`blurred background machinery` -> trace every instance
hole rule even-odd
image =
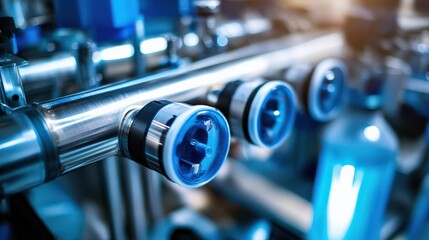
[[[429,6],[427,0],[304,0],[30,0],[0,0],[0,239],[346,239],[426,239],[429,233]]]

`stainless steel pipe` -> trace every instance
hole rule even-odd
[[[167,51],[167,39],[163,36],[138,41],[139,49],[135,49],[132,43],[125,43],[114,46],[104,46],[97,49],[94,59],[95,64],[103,71],[103,75],[110,77],[122,76],[133,71],[134,67],[133,58],[143,58],[154,53],[161,53]],[[75,79],[78,67],[75,58],[71,52],[59,52],[52,56],[38,59],[30,59],[30,65],[20,67],[20,73],[25,84],[29,84],[37,82],[46,82],[44,86],[58,78],[67,79]],[[244,21],[229,21],[220,25],[216,30],[219,34],[226,37],[232,41],[252,36],[265,33],[270,31],[272,27],[270,22],[264,18],[252,18]],[[184,36],[183,41],[185,47],[184,52],[195,51],[200,40],[195,33],[190,33]],[[163,59],[159,59],[145,62],[151,67],[157,67]],[[32,87],[38,87],[33,85]]]
[[[23,83],[26,91],[30,92],[41,88],[41,86],[48,86],[53,84],[56,80],[61,79],[62,82],[73,80],[79,75],[76,57],[70,52],[60,52],[50,57],[30,60],[30,64],[19,68]],[[134,47],[130,44],[117,45],[119,46],[99,48],[89,60],[92,60],[100,72],[107,78],[114,78],[118,76],[123,76],[132,72],[134,68],[132,59],[135,53]],[[119,52],[119,55],[114,55]]]
[[[23,83],[23,84],[48,81],[52,81],[57,78],[67,79],[75,77],[76,73],[77,66],[75,58],[71,53],[59,53],[52,57],[44,59],[38,59],[30,62],[30,64],[19,68]]]
[[[30,131],[35,136],[46,134],[52,139],[52,144],[46,148],[55,150],[52,159],[43,159],[44,163],[52,167],[46,171],[46,175],[60,175],[75,169],[118,153],[118,130],[123,118],[130,110],[138,108],[155,99],[168,99],[178,101],[185,101],[205,95],[209,88],[214,85],[222,84],[239,79],[244,80],[262,76],[284,68],[293,63],[301,62],[333,55],[341,51],[343,44],[342,36],[338,33],[320,32],[293,36],[248,47],[242,49],[203,60],[182,68],[147,77],[125,81],[69,96],[41,103],[37,103],[27,107],[28,111],[36,110],[43,123],[32,129],[28,127],[17,128],[14,132]],[[23,160],[13,154],[17,150],[14,141],[23,141],[23,134],[11,138],[9,132],[0,131],[0,156],[2,162],[18,162]],[[8,173],[15,176],[5,180],[1,177],[0,187],[8,194],[29,188],[29,184],[19,188],[5,190],[4,186],[24,176],[17,174],[23,166],[19,164],[12,165],[8,164]],[[6,117],[10,120],[0,119],[1,123],[12,126],[17,124],[10,119],[27,118],[26,112],[18,112]],[[4,164],[0,164],[0,172],[4,174]],[[45,151],[41,146],[38,151]],[[35,186],[41,181],[34,181]],[[34,153],[38,156],[43,153]],[[57,169],[51,170],[54,165]]]

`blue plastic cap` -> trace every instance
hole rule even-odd
[[[223,115],[217,110],[213,108],[205,106],[195,106],[181,114],[175,119],[166,135],[163,151],[163,162],[166,175],[174,182],[187,187],[198,187],[203,185],[215,177],[226,159],[229,150],[230,138],[230,133],[227,121]]]
[[[281,81],[272,81],[264,84],[259,90],[252,102],[249,113],[249,134],[250,138],[256,145],[264,147],[275,147],[284,142],[291,132],[295,119],[296,114],[295,99],[295,94],[291,87],[287,84]]]
[[[315,120],[323,122],[330,120],[338,114],[344,105],[345,99],[347,75],[345,66],[342,61],[335,59],[326,59],[317,65],[311,77],[308,95],[308,107],[309,113]]]

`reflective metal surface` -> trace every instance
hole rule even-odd
[[[44,182],[46,173],[44,160],[45,156],[43,148],[37,132],[34,129],[35,127],[26,115],[18,113],[7,115],[0,118],[0,193],[0,197],[11,194],[23,189],[28,189]]]
[[[359,233],[366,239],[426,239],[429,234],[429,186],[424,182],[429,174],[429,77],[429,10],[429,0],[349,0],[343,1],[229,0],[0,0],[0,12],[14,19],[17,29],[11,36],[6,19],[0,22],[1,34],[14,42],[0,40],[0,164],[0,239],[232,239],[324,239],[324,231],[350,233],[328,235],[355,238]],[[399,146],[396,172],[370,164],[364,172],[361,161],[355,161],[371,147],[353,149],[362,140],[374,141],[374,148],[381,145],[374,140],[385,134],[382,128],[370,123],[352,138],[341,127],[327,127],[341,119],[355,130],[373,111],[351,116],[351,112],[369,104],[373,109],[382,103],[382,114],[399,138]],[[1,52],[12,50],[30,63],[25,66],[3,65]],[[383,218],[375,216],[381,211],[380,197],[389,191],[390,181],[371,181],[395,174],[395,180]],[[338,131],[345,134],[329,138],[334,146],[336,141],[340,147],[330,158],[337,163],[326,167],[326,138]],[[320,179],[330,188],[329,201],[320,203],[321,192],[317,186]],[[381,148],[368,158],[374,164],[384,159]],[[368,217],[369,221],[349,221],[351,215]],[[373,204],[353,204],[357,196]],[[368,226],[377,227],[373,232],[354,231]],[[381,183],[382,187],[377,192],[365,187]],[[316,228],[320,219],[327,220],[326,227]],[[318,177],[323,169],[329,169],[324,177]],[[350,141],[350,148],[341,147]],[[231,142],[229,129],[234,133]]]
[[[332,33],[320,32],[294,36],[249,47],[232,52],[219,55],[182,68],[147,77],[140,78],[109,85],[92,90],[46,102],[33,104],[40,113],[51,134],[61,164],[60,175],[118,153],[118,133],[121,122],[127,112],[132,109],[138,108],[155,99],[166,98],[177,101],[185,101],[205,95],[210,87],[217,84],[222,84],[239,79],[245,80],[279,70],[293,63],[315,58],[320,58],[335,51],[340,51],[343,45],[343,39],[339,33]],[[2,134],[0,140],[4,146],[1,151],[10,152],[15,147],[10,143],[16,140]],[[13,161],[22,161],[21,156],[17,156]],[[34,154],[40,156],[40,147]],[[16,166],[15,170],[19,171],[20,167]],[[13,125],[9,121],[5,124]],[[325,48],[320,48],[321,44]]]
[[[67,53],[58,53],[50,58],[34,60],[31,61],[31,64],[24,66],[20,67],[20,71],[22,78],[23,83],[27,83],[45,81],[51,81],[57,78],[63,78],[67,79],[75,76],[76,68],[76,60],[71,54]]]
[[[13,109],[18,107],[26,105],[26,99],[21,81],[21,77],[18,68],[18,66],[27,64],[27,61],[24,59],[11,54],[1,54],[0,57],[0,102],[8,106]]]
[[[99,80],[96,71],[96,67],[94,61],[94,53],[96,46],[93,42],[87,42],[78,44],[75,49],[75,55],[77,62],[77,80],[79,84],[80,89],[90,89],[99,86]]]
[[[232,98],[232,100],[229,114],[230,116],[229,121],[231,126],[231,130],[232,134],[240,138],[245,139],[245,135],[242,124],[243,120],[244,110],[245,112],[247,102],[254,89],[264,82],[260,81],[253,81],[246,84],[242,84],[242,85],[238,87]]]
[[[162,37],[148,39],[147,40],[136,39],[135,44],[125,43],[120,45],[95,47],[96,46],[87,46],[93,54],[90,54],[87,48],[86,56],[82,55],[84,53],[83,46],[89,44],[85,43],[79,44],[81,49],[76,51],[75,56],[70,52],[57,52],[52,56],[33,59],[29,60],[31,64],[20,67],[21,75],[24,83],[28,84],[38,82],[50,83],[59,78],[63,81],[70,80],[79,77],[79,70],[83,64],[92,61],[100,73],[107,78],[113,78],[117,76],[127,76],[135,70],[140,75],[144,73],[145,55],[149,55],[165,51],[167,50],[166,39]],[[157,63],[151,65],[159,65],[159,59]],[[132,60],[136,60],[135,64]],[[38,86],[32,87],[37,88]]]
[[[126,112],[133,108],[140,107],[149,101],[167,97],[173,100],[182,101],[199,97],[212,85],[221,84],[238,79],[247,79],[281,69],[292,63],[330,53],[341,49],[343,41],[339,33],[322,34],[310,40],[308,35],[297,36],[292,38],[270,43],[265,46],[256,46],[214,57],[177,70],[111,85],[63,98],[35,105],[42,113],[47,125],[51,131],[59,152],[61,162],[63,166],[63,172],[67,172],[75,168],[117,153],[117,134],[120,122]],[[320,44],[326,48],[319,48]]]

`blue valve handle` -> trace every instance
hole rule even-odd
[[[166,139],[164,147],[165,160],[166,164],[165,169],[170,178],[175,182],[188,187],[198,187],[210,181],[217,173],[220,169],[228,153],[230,140],[229,133],[229,128],[226,120],[220,112],[214,108],[202,106],[196,106],[180,114],[175,120],[169,131],[166,135]]]
[[[255,81],[248,82],[238,81],[228,83],[219,95],[216,105],[224,114],[230,122],[233,135],[242,138],[255,145],[263,147],[272,148],[279,146],[287,138],[290,133],[295,120],[296,110],[295,101],[296,101],[294,92],[289,85],[281,81],[271,81],[267,82]]]
[[[313,71],[308,82],[308,89],[305,93],[304,101],[308,101],[304,105],[311,116],[314,119],[322,122],[330,120],[337,115],[343,107],[345,102],[347,74],[346,68],[342,61],[335,59],[327,59],[320,62]]]
[[[291,131],[295,120],[296,111],[295,104],[295,97],[293,92],[289,86],[281,82],[274,81],[267,85],[268,93],[266,94],[259,112],[258,120],[257,124],[258,128],[258,133],[263,143],[267,146],[272,147],[276,146],[284,141]],[[257,103],[255,107],[258,107]]]
[[[136,113],[130,115],[124,122],[120,139],[120,145],[125,156],[149,168],[159,172],[172,181],[186,187],[199,187],[210,181],[217,174],[226,158],[229,149],[230,137],[229,128],[225,117],[216,109],[205,106],[194,106],[166,101],[153,101]]]

